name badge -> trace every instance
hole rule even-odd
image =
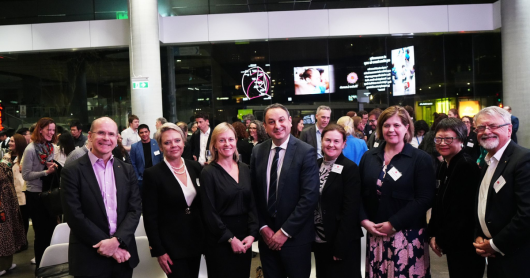
[[[197,177],[196,182],[197,186],[201,187],[200,186],[199,177],[198,179]]]
[[[472,148],[474,145],[474,143],[469,142],[468,141],[467,146]]]
[[[375,148],[379,146],[379,143],[378,142],[374,142],[373,148],[374,147]]]
[[[371,130],[369,130],[369,134],[372,134],[373,131]]]
[[[334,164],[332,167],[331,172],[335,172],[336,173],[341,174],[344,166],[338,164]]]
[[[498,193],[498,192],[506,183],[505,179],[501,176],[500,176],[498,180],[495,182],[493,187],[494,187],[496,193]]]
[[[160,155],[160,151],[158,150],[154,152],[154,154],[155,156]]]
[[[391,171],[386,172],[396,181],[403,175],[394,167],[392,167],[393,168],[389,170]]]

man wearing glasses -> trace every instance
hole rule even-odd
[[[475,227],[475,246],[477,254],[488,258],[487,277],[530,277],[530,269],[527,265],[530,247],[530,150],[518,145],[510,139],[512,132],[511,116],[509,112],[496,106],[492,106],[483,109],[475,116],[477,137],[481,146],[488,151],[485,160],[488,166],[483,168],[481,182],[477,196],[477,219]]]

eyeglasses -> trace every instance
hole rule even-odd
[[[248,129],[250,130],[254,129],[258,129],[255,127],[249,127]]]
[[[378,120],[370,120],[367,122],[372,123],[373,123],[377,121]]]
[[[483,132],[487,129],[489,129],[491,131],[495,130],[502,127],[509,125],[511,125],[511,123],[504,123],[506,124],[498,125],[481,126],[477,126],[475,130],[476,133]]]
[[[453,141],[453,140],[457,138],[458,137],[444,137],[446,138],[439,137],[435,137],[434,140],[435,144],[439,145],[440,144],[443,142],[445,142],[446,145],[450,145]]]

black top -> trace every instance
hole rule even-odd
[[[248,165],[250,164],[250,159],[254,145],[253,144],[248,142],[248,140],[244,139],[238,139],[237,144],[237,149],[242,158],[242,162]]]
[[[125,162],[129,164],[131,164],[130,156],[129,155],[127,151],[126,150],[123,154],[121,151],[119,147],[117,146],[113,149],[112,153],[114,157]]]
[[[259,229],[256,216],[257,214],[255,203],[251,188],[250,171],[248,165],[241,162],[238,163],[239,171],[239,184],[215,161],[204,167],[200,176],[201,192],[201,196],[203,207],[204,222],[211,237],[218,243],[224,243],[235,235],[224,224],[222,218],[224,217],[248,215],[248,229],[247,234],[257,238]]]
[[[194,160],[193,157],[191,150],[191,145],[190,140],[189,140],[191,136],[188,136],[188,140],[185,142],[185,146],[182,154],[182,158],[190,160]]]
[[[146,169],[153,166],[151,154],[151,142],[145,143],[142,142],[143,152],[144,153],[145,167],[144,169]]]
[[[443,249],[444,253],[461,252],[462,250],[474,248],[470,243],[474,241],[474,221],[476,212],[476,208],[474,202],[472,202],[480,184],[480,170],[475,161],[466,153],[462,150],[452,158],[448,167],[446,161],[442,162],[438,169],[436,179],[440,185],[437,191],[432,210],[431,218],[429,225],[428,233],[430,237],[436,237],[437,244]]]
[[[477,136],[475,132],[471,131],[469,135],[465,140],[463,143],[464,147],[463,148],[464,153],[466,153],[476,162],[478,159],[480,155],[480,147],[479,143],[477,139]]]
[[[360,212],[361,220],[368,219],[375,223],[390,222],[397,231],[404,229],[418,229],[426,226],[426,212],[431,207],[435,192],[435,175],[430,156],[426,153],[413,147],[406,143],[402,151],[394,156],[387,167],[387,172],[381,190],[381,197],[377,193],[377,180],[383,167],[385,142],[379,147],[368,150],[362,158],[359,166],[361,178],[361,193],[363,205]],[[388,172],[394,168],[401,173],[400,177],[395,181]]]

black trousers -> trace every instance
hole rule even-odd
[[[45,250],[50,244],[51,239],[56,225],[57,225],[57,217],[51,216],[40,200],[40,193],[36,192],[26,192],[26,197],[27,204],[26,204],[29,214],[29,216],[32,220],[33,228],[35,233],[34,248],[35,257],[37,268],[36,266],[36,271],[37,270],[41,260],[43,254]]]
[[[335,261],[333,258],[333,246],[328,243],[313,243],[313,250],[315,258],[316,272],[316,278],[361,278],[361,254],[360,241],[359,239],[355,241],[354,246],[346,256],[340,260]]]
[[[20,209],[21,213],[24,227],[26,234],[27,235],[29,227],[29,214],[28,207],[27,205],[23,205],[19,207],[21,208]]]
[[[451,252],[450,254],[446,254],[447,261],[448,265],[449,275],[450,278],[482,278],[484,273],[485,267],[485,259],[477,254],[472,248],[468,248],[472,250]]]
[[[169,265],[172,272],[171,274],[167,274],[167,278],[197,278],[199,274],[200,267],[201,255],[193,257],[180,259],[172,259],[173,265]]]
[[[300,246],[284,246],[278,251],[274,251],[268,248],[268,247],[261,239],[259,242],[260,257],[263,268],[264,276],[266,278],[306,278],[310,276],[311,270],[311,249],[312,243],[308,243]]]
[[[114,261],[110,270],[106,273],[100,275],[94,276],[73,276],[76,278],[131,278],[133,274],[133,268],[131,268],[128,262],[120,263],[116,263],[118,262]]]

